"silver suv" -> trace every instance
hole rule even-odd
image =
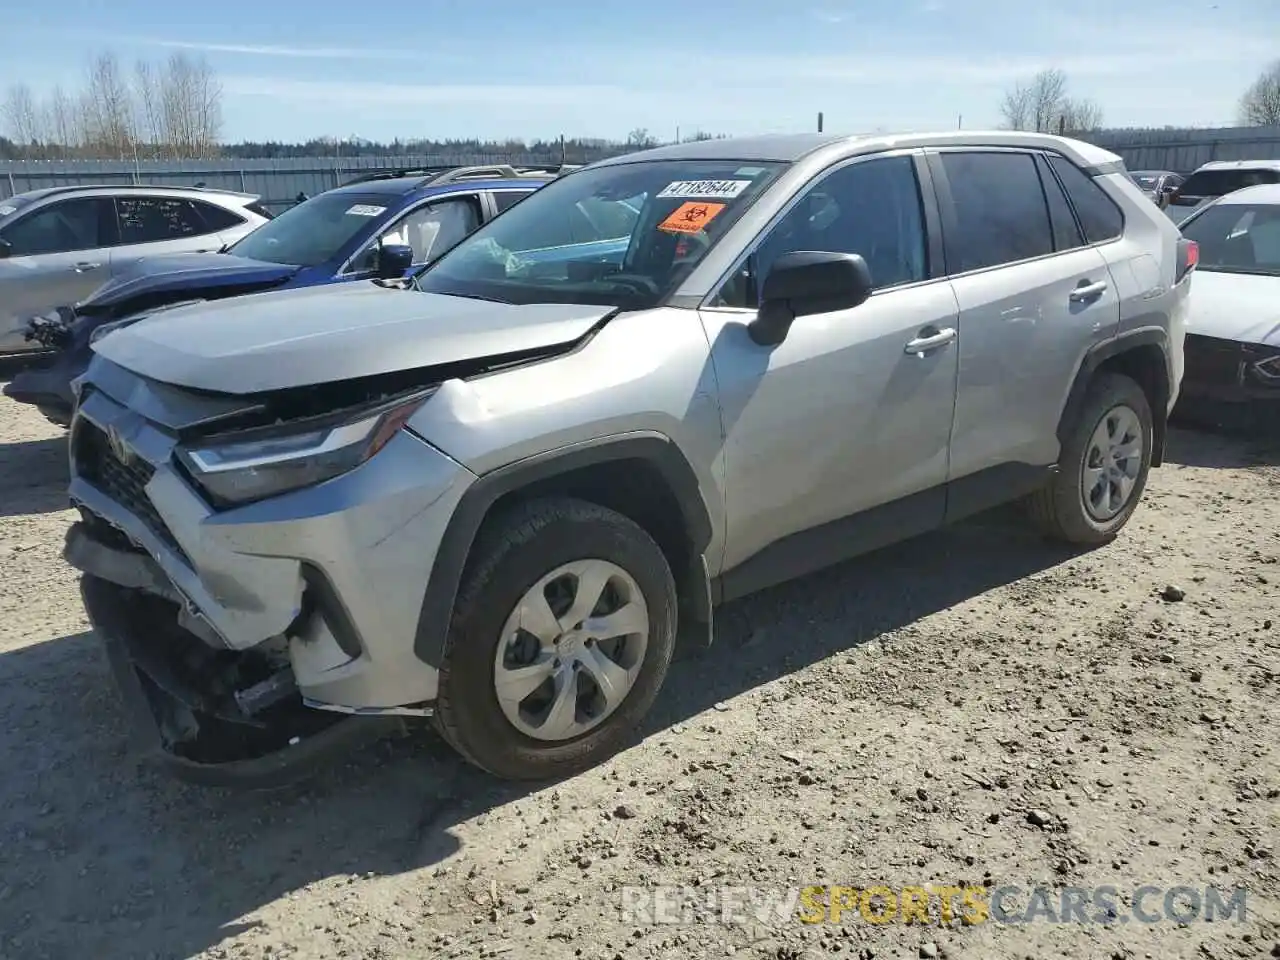
[[[102,186],[77,186],[42,189],[0,199],[0,355],[37,349],[40,345],[25,338],[28,321],[58,307],[80,302],[128,264],[146,256],[171,253],[214,251],[250,232],[271,217],[255,195],[197,188]]]
[[[1184,310],[1196,249],[1133,184],[1116,156],[1088,144],[1036,134],[953,134],[854,138],[810,135],[683,144],[596,163],[550,184],[496,218],[414,279],[278,292],[168,310],[103,336],[84,380],[72,433],[72,498],[82,511],[65,548],[127,700],[158,754],[183,774],[224,780],[294,774],[335,745],[428,715],[447,740],[472,762],[503,778],[548,778],[586,767],[626,744],[657,695],[678,641],[709,644],[714,605],[1016,498],[1048,534],[1081,545],[1112,539],[1137,507],[1181,380]]]

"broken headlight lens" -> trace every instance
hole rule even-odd
[[[226,507],[245,504],[324,482],[351,471],[378,454],[429,396],[421,394],[354,415],[357,419],[322,422],[315,419],[248,431],[219,440],[206,441],[205,445],[179,451],[178,456],[193,479],[215,506]]]
[[[1253,366],[1255,371],[1268,383],[1274,385],[1280,385],[1280,354],[1255,362]]]

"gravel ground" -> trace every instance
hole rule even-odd
[[[59,552],[66,523],[64,435],[28,409],[0,400],[0,958],[554,957],[981,958],[1227,958],[1280,956],[1280,863],[1280,627],[1272,629],[1280,570],[1280,447],[1178,432],[1126,534],[1107,548],[1075,555],[1031,538],[1008,510],[731,605],[718,614],[716,648],[675,668],[640,744],[588,774],[536,791],[497,784],[458,762],[428,734],[384,744],[311,785],[273,794],[238,794],[182,786],[137,765],[128,752],[123,714]],[[803,885],[1051,887],[1117,887],[1124,917],[1128,893],[1141,886],[1248,888],[1244,922],[872,924],[851,911],[838,924],[770,923],[766,911],[747,922],[648,923],[621,915],[623,888],[661,885],[779,891]]]

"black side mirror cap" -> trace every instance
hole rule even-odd
[[[400,244],[390,244],[379,246],[376,261],[376,276],[381,279],[400,279],[413,266],[414,254],[412,247]]]
[[[0,259],[5,259],[11,256],[12,252],[12,246],[6,241],[0,238]]]
[[[762,284],[762,302],[756,319],[748,326],[753,340],[762,346],[782,343],[796,317],[856,308],[872,295],[874,287],[872,276],[864,259],[860,255],[821,251],[797,251],[781,255],[774,263]]]

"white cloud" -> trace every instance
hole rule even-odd
[[[598,105],[627,95],[625,91],[609,85],[494,84],[490,85],[455,84],[428,85],[288,79],[268,76],[230,76],[222,80],[223,90],[229,94],[270,98],[289,101],[351,105],[408,106],[438,104],[477,106],[509,106],[527,104],[559,106],[572,105]]]
[[[357,60],[393,60],[418,59],[422,57],[422,52],[381,48],[342,47],[320,47],[199,42],[164,39],[136,39],[132,42],[172,49],[254,56],[289,58]]]

